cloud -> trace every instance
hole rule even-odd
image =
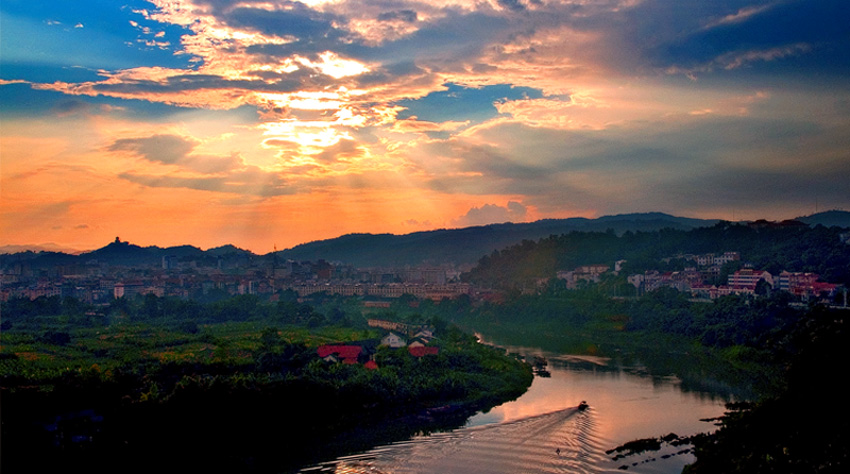
[[[147,193],[146,203],[172,194],[219,202],[246,200],[295,209],[324,209],[345,201],[346,215],[370,215],[362,221],[415,228],[412,214],[433,223],[479,224],[563,213],[566,208],[583,213],[730,206],[764,199],[785,205],[822,191],[841,205],[849,198],[838,177],[847,169],[850,52],[846,25],[850,3],[830,0],[739,0],[719,2],[700,0],[440,0],[308,1],[270,0],[152,0],[144,11],[118,7],[99,10],[106,22],[79,8],[63,7],[49,15],[63,25],[45,25],[42,9],[4,23],[2,95],[0,105],[4,114],[3,159],[14,149],[20,166],[3,175],[4,188],[24,191],[21,204],[41,188],[24,181],[51,162],[90,167],[99,171],[61,176],[72,183],[72,197],[119,175],[108,191],[144,185],[165,190]],[[386,196],[424,203],[421,213],[403,213]],[[127,112],[104,118],[98,114],[118,105]],[[71,215],[62,226],[96,220]],[[171,191],[180,188],[223,194],[216,196]],[[367,204],[358,196],[371,192],[374,199]],[[40,161],[27,161],[37,147]],[[290,194],[292,199],[265,199]]]
[[[455,131],[468,125],[471,121],[466,121],[460,122],[456,121],[436,122],[418,120],[414,115],[408,119],[396,121],[392,126],[392,130],[404,133],[417,133],[434,132]]]
[[[452,221],[453,225],[459,227],[477,226],[498,223],[523,221],[526,217],[527,213],[527,208],[523,204],[513,201],[509,201],[505,207],[499,206],[495,204],[486,204],[480,207],[473,207],[463,216]]]
[[[428,220],[420,221],[416,219],[408,219],[404,221],[403,220],[402,225],[407,227],[424,228],[429,228],[432,226],[431,221]]]
[[[74,99],[69,99],[60,101],[53,105],[52,109],[57,115],[61,117],[79,114],[85,114],[90,112],[95,109],[94,105],[87,102]]]
[[[148,161],[166,164],[178,164],[186,159],[187,155],[194,149],[196,144],[185,138],[174,135],[156,135],[148,137],[119,139],[114,141],[107,149],[111,151],[127,151],[140,156]]]
[[[166,175],[151,175],[132,173],[120,173],[119,178],[148,187],[161,188],[183,188],[204,191],[227,193],[265,197],[269,197],[293,194],[296,190],[284,180],[277,175],[263,172],[255,168],[251,168],[243,171],[235,172],[223,177],[186,177]]]
[[[705,30],[721,26],[744,22],[748,20],[752,17],[761,13],[773,7],[773,5],[759,5],[757,6],[748,6],[740,9],[734,13],[728,14],[716,20],[712,20],[704,26]]]
[[[266,197],[293,194],[296,188],[275,172],[266,171],[256,166],[248,165],[236,154],[219,156],[194,153],[200,142],[178,135],[161,134],[144,137],[117,139],[106,150],[113,152],[126,152],[153,163],[177,167],[177,173],[172,172],[157,174],[153,174],[130,171],[119,174],[119,178],[149,187],[168,188],[183,188],[216,192],[232,193]]]
[[[392,21],[400,21],[408,23],[415,23],[418,19],[418,15],[416,11],[412,10],[395,10],[397,11],[384,12],[379,14],[377,18],[378,20],[383,22]]]
[[[199,143],[190,139],[175,135],[167,135],[163,134],[137,138],[128,138],[115,140],[106,150],[114,152],[127,152],[141,157],[150,162],[177,166],[185,169],[208,174],[227,172],[241,168],[243,164],[238,155],[233,154],[225,156],[201,155],[192,153]]]

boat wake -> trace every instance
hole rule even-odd
[[[415,474],[438,473],[442,474],[559,473],[594,474],[611,471],[600,467],[607,462],[603,441],[594,434],[593,409],[581,411],[570,408],[505,423],[459,429],[454,431],[413,438],[407,441],[379,447],[359,455],[349,456],[303,470],[302,473],[375,474]]]

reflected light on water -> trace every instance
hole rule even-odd
[[[594,417],[588,412],[579,412],[572,408],[509,422],[465,428],[450,432],[415,438],[410,441],[378,448],[362,455],[346,457],[311,471],[340,473],[447,474],[491,474],[528,472],[541,473],[600,473],[596,466],[604,461],[602,446],[593,434]]]
[[[683,435],[712,430],[713,426],[699,420],[718,416],[723,413],[725,401],[695,394],[680,391],[674,379],[659,381],[622,372],[575,370],[550,365],[551,378],[536,377],[529,391],[518,400],[494,408],[489,412],[476,415],[469,420],[468,426],[498,422],[507,422],[563,408],[577,406],[580,401],[585,400],[596,409],[598,434],[614,443],[622,443],[638,438],[661,436],[673,432]]]
[[[703,394],[682,392],[675,378],[653,378],[604,367],[605,360],[579,360],[574,358],[547,355],[551,377],[536,377],[528,391],[518,399],[471,417],[464,428],[449,432],[417,437],[404,442],[379,447],[365,453],[341,458],[301,472],[315,472],[394,474],[459,473],[606,473],[623,472],[621,468],[628,467],[627,472],[643,474],[678,474],[693,457],[685,449],[668,447],[661,451],[633,456],[629,459],[615,459],[606,452],[629,441],[645,438],[657,438],[673,432],[681,437],[715,430],[715,425],[700,420],[722,416],[726,401]],[[591,408],[581,413],[574,408],[585,399]]]

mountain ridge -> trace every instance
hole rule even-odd
[[[525,240],[537,240],[545,237],[573,232],[649,232],[667,228],[684,230],[715,225],[722,220],[681,217],[659,212],[609,215],[593,219],[580,217],[557,219],[544,219],[527,223],[503,223],[457,228],[423,231],[406,234],[392,234],[350,233],[333,238],[303,243],[288,249],[261,255],[228,244],[206,250],[190,245],[184,245],[161,248],[156,246],[141,247],[118,239],[99,249],[71,255],[55,251],[4,253],[6,259],[28,260],[41,257],[63,263],[95,260],[106,263],[130,265],[145,263],[156,263],[166,256],[181,258],[246,258],[338,261],[358,267],[379,267],[452,264],[459,265],[473,264],[482,257]],[[823,225],[850,228],[850,211],[831,210],[793,219],[812,226]]]

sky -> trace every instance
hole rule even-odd
[[[660,211],[680,216],[731,220],[784,219],[850,206],[850,7],[846,0],[311,0],[90,0],[58,1],[4,0],[0,5],[0,245],[54,244],[83,251],[102,247],[117,237],[139,245],[194,245],[205,249],[230,244],[262,254],[350,233],[405,233],[494,223]]]

